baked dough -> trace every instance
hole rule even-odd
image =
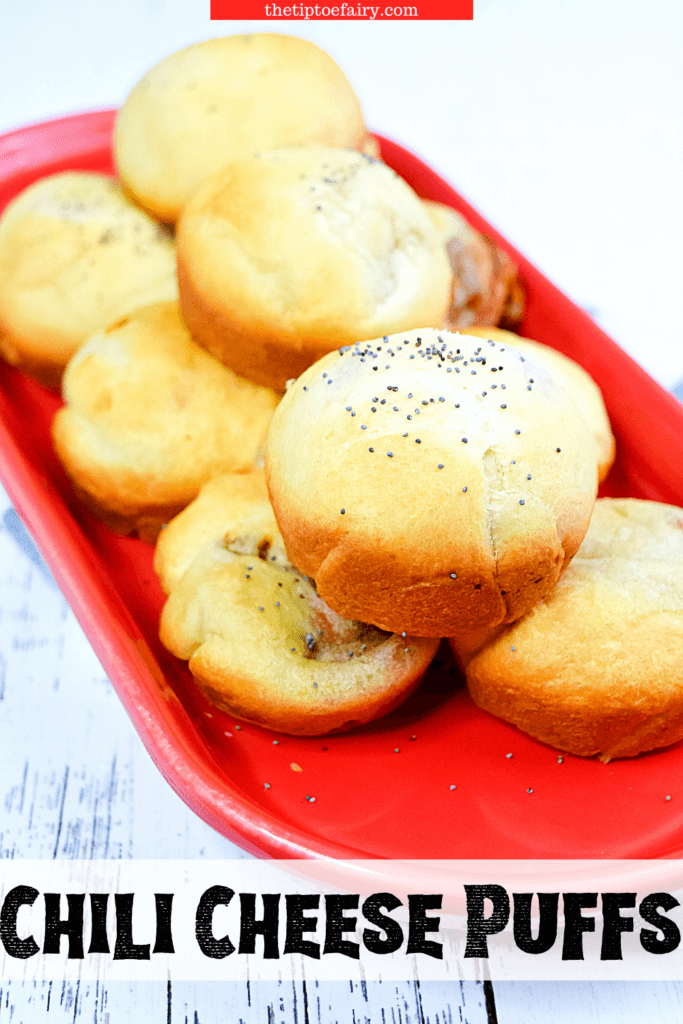
[[[423,329],[348,347],[319,361],[291,386],[274,416],[267,443],[266,472],[274,509],[290,560],[316,581],[321,597],[340,614],[398,632],[433,636],[456,635],[518,619],[553,587],[584,537],[595,498],[597,478],[594,440],[575,405],[546,372],[508,346],[462,335]]]
[[[602,482],[613,464],[616,452],[616,444],[600,389],[594,380],[578,363],[551,347],[499,328],[484,327],[468,329],[469,334],[513,346],[524,356],[539,364],[563,387],[576,404],[594,435],[596,444],[598,461],[598,480]]]
[[[562,751],[587,756],[599,754],[604,762],[670,744],[683,738],[683,509],[638,499],[602,499],[597,502],[589,530],[579,552],[553,592],[519,622],[511,626],[472,659],[466,669],[470,694],[479,706]]]
[[[164,591],[169,594],[179,582],[200,551],[207,543],[222,539],[230,530],[233,543],[240,534],[251,539],[247,542],[252,545],[254,536],[259,543],[277,547],[280,554],[284,556],[284,550],[275,518],[269,501],[263,467],[256,467],[249,472],[221,474],[204,484],[195,500],[167,524],[158,538],[155,550],[154,567]]]
[[[360,149],[369,143],[359,102],[343,72],[327,54],[307,40],[283,35],[258,33],[206,40],[170,55],[155,66],[137,83],[118,114],[115,133],[115,153],[122,182],[137,202],[159,219],[174,222],[188,200],[204,180],[238,157],[251,156],[256,150],[311,144]]]
[[[114,178],[89,172],[66,172],[38,180],[9,204],[0,220],[0,353],[6,360],[50,387],[58,387],[65,365],[78,346],[98,330],[135,309],[148,304],[177,298],[175,247],[169,233],[129,201]]]
[[[425,200],[425,204],[448,254],[453,276],[451,300],[442,326],[450,330],[466,330],[475,325],[500,324],[506,327],[514,327],[522,321],[525,309],[525,294],[517,275],[516,266],[509,255],[490,239],[475,230],[464,217],[451,208],[443,204]]]
[[[311,147],[270,151],[235,162],[205,183],[185,208],[178,227],[180,301],[184,318],[197,341],[240,375],[278,390],[334,347],[423,324],[439,325],[448,303],[451,277],[447,256],[422,202],[405,182],[381,162],[350,151]]]
[[[196,501],[163,531],[156,550],[155,566],[170,596],[161,615],[160,640],[177,656],[189,661],[189,667],[200,688],[214,704],[237,717],[294,735],[316,735],[345,730],[386,714],[410,694],[433,658],[439,641],[391,635],[361,623],[345,621],[324,605],[311,582],[289,564],[269,506],[262,470],[237,478],[233,473],[207,483]]]
[[[56,414],[52,427],[55,450],[81,498],[115,530],[125,534],[134,531],[153,542],[161,526],[192,501],[208,478],[230,470],[248,471],[259,455],[278,396],[239,378],[194,344],[179,316],[177,304],[168,302],[139,310],[91,338],[72,359],[64,376],[65,407]]]

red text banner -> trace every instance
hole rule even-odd
[[[376,3],[372,5],[359,2],[338,2],[322,3],[266,2],[262,0],[211,0],[211,20],[264,20],[268,21],[291,20],[451,20],[473,20],[473,0],[419,0],[415,3]]]

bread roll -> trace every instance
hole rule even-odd
[[[251,156],[256,150],[312,144],[359,149],[369,143],[358,99],[342,71],[328,55],[307,40],[280,34],[256,34],[210,39],[174,53],[153,67],[136,85],[118,114],[115,135],[115,154],[122,182],[138,203],[161,220],[175,222],[181,210],[203,181],[237,158]]]
[[[256,536],[258,542],[270,548],[275,545],[284,556],[284,550],[275,518],[269,501],[263,467],[256,467],[251,472],[221,474],[203,485],[197,497],[164,528],[157,541],[153,566],[167,595],[174,589],[199,552],[207,543],[222,539],[229,531],[234,544],[240,534],[252,539]]]
[[[317,735],[349,729],[385,714],[409,696],[436,653],[438,641],[391,635],[364,624],[343,620],[323,603],[311,582],[289,564],[269,505],[262,473],[255,471],[238,480],[233,473],[207,483],[197,499],[161,534],[154,563],[170,596],[161,615],[161,641],[178,657],[189,660],[189,668],[203,692],[214,704],[235,716],[283,732],[298,735]]]
[[[279,389],[332,348],[369,337],[426,324],[439,325],[448,301],[451,276],[447,258],[423,205],[409,186],[384,164],[353,152],[311,147],[267,152],[235,162],[205,183],[185,209],[178,228],[180,302],[183,315],[196,340],[236,372],[260,384]]]
[[[291,386],[273,418],[267,444],[266,471],[273,506],[290,560],[315,580],[321,597],[338,613],[391,631],[430,636],[456,635],[518,619],[552,589],[584,537],[594,503],[597,480],[594,442],[583,418],[567,394],[541,369],[509,346],[425,328],[342,349],[320,360]]]
[[[0,219],[0,353],[6,360],[50,387],[58,387],[64,367],[79,345],[98,330],[141,306],[177,298],[175,247],[169,234],[125,197],[119,184],[108,176],[86,172],[66,172],[38,180],[10,203]]]
[[[519,336],[509,331],[488,327],[468,329],[471,335],[514,346],[521,354],[542,366],[558,384],[562,386],[576,404],[594,435],[597,450],[598,466],[598,478],[600,482],[606,477],[614,461],[616,450],[616,444],[600,389],[591,376],[576,362],[549,346]]]
[[[510,627],[472,659],[466,669],[471,696],[479,706],[562,751],[587,756],[599,754],[604,761],[667,745],[683,738],[683,509],[636,499],[602,499],[597,502],[588,533],[575,559],[555,589],[524,618]]]
[[[451,208],[443,204],[425,200],[425,205],[447,251],[453,275],[451,301],[442,325],[449,330],[467,330],[474,325],[502,324],[506,327],[514,327],[522,321],[525,308],[524,290],[518,278],[516,266],[508,254],[490,239],[475,230],[464,217]]]
[[[64,377],[64,405],[53,421],[54,448],[80,497],[119,533],[137,532],[153,542],[161,526],[188,504],[210,477],[231,470],[248,471],[258,456],[278,397],[272,392],[240,379],[193,343],[179,316],[175,302],[142,308],[90,339],[71,360]]]

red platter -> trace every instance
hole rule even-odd
[[[52,452],[48,427],[59,400],[3,363],[0,367],[0,475],[98,655],[155,764],[183,800],[210,825],[252,853],[277,857],[394,858],[645,858],[683,856],[683,743],[659,752],[608,764],[567,756],[560,765],[556,752],[474,708],[446,652],[431,670],[417,694],[391,717],[349,734],[320,740],[283,737],[234,720],[210,706],[197,691],[185,666],[161,648],[156,627],[163,597],[152,568],[152,550],[141,541],[115,536],[79,504]],[[522,333],[556,347],[582,364],[601,385],[618,443],[617,462],[602,493],[643,497],[683,505],[683,408],[507,242],[445,182],[410,153],[389,140],[381,140],[383,157],[424,197],[451,204],[481,230],[500,241],[517,261],[527,290],[528,309]],[[22,129],[0,138],[0,208],[35,179],[67,168],[113,172],[111,142],[113,111],[74,116]]]

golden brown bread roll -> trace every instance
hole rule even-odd
[[[425,204],[448,254],[453,276],[451,302],[442,326],[450,330],[467,330],[474,325],[499,324],[513,328],[523,320],[525,307],[524,291],[518,277],[516,267],[509,255],[490,239],[475,230],[464,217],[451,208],[443,204],[425,200]]]
[[[184,318],[197,341],[233,370],[255,382],[278,389],[331,349],[354,341],[420,325],[440,323],[448,301],[451,275],[447,257],[423,204],[406,183],[382,163],[353,152],[313,147],[266,152],[235,162],[205,183],[186,206],[178,226],[180,302]]]
[[[636,499],[600,499],[583,545],[555,589],[522,620],[507,628],[468,663],[467,676],[470,692],[477,705],[562,751],[587,756],[600,754],[602,759],[629,756],[681,740],[683,736],[683,509]]]
[[[203,488],[199,498],[161,533],[154,564],[170,596],[162,613],[160,635],[163,643],[177,656],[186,660],[199,686],[211,701],[234,716],[294,735],[316,735],[349,729],[387,713],[408,696],[435,655],[439,641],[390,635],[375,628],[340,618],[323,603],[311,582],[289,564],[269,506],[262,470],[238,478],[233,474],[214,479]]]
[[[171,593],[205,544],[222,538],[231,530],[233,544],[239,535],[235,531],[237,523],[241,533],[250,538],[257,537],[258,542],[270,547],[279,545],[280,552],[284,552],[276,521],[269,501],[263,468],[257,467],[249,472],[222,474],[206,482],[195,499],[167,525],[159,535],[155,550],[154,567],[165,593]]]
[[[393,631],[433,636],[455,635],[518,619],[552,588],[584,538],[595,498],[597,479],[594,442],[576,406],[546,372],[508,346],[425,328],[362,344],[325,356],[289,388],[273,419],[267,442],[266,471],[273,506],[290,560],[315,580],[322,598],[340,614]]]
[[[601,391],[591,376],[577,363],[560,352],[548,346],[505,330],[492,327],[469,328],[468,334],[513,346],[522,354],[542,366],[565,390],[576,404],[594,435],[597,449],[598,467],[598,478],[600,482],[606,477],[614,461],[616,446]]]
[[[143,305],[177,298],[175,248],[169,234],[125,197],[119,184],[108,176],[86,172],[65,172],[38,180],[9,204],[0,221],[0,354],[8,361],[50,387],[58,387],[64,367],[79,346],[96,331]]]
[[[359,101],[342,71],[329,56],[308,40],[283,35],[259,33],[211,39],[171,54],[155,66],[135,86],[118,115],[115,134],[115,154],[122,182],[137,202],[159,219],[174,222],[187,201],[204,180],[238,157],[251,156],[256,150],[312,144],[360,149],[368,142]]]
[[[139,310],[91,338],[69,363],[64,378],[64,406],[52,421],[55,450],[81,498],[119,533],[135,531],[153,542],[161,526],[194,499],[203,483],[214,475],[231,470],[248,471],[259,454],[278,396],[237,377],[195,344],[180,319],[176,303],[166,303]]]

